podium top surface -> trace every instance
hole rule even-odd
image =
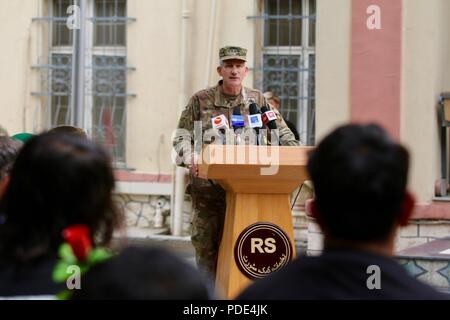
[[[241,190],[237,186],[245,186],[246,191],[250,186],[275,186],[275,182],[278,190],[284,193],[292,190],[308,178],[306,168],[308,157],[308,153],[315,147],[265,146],[218,145],[209,145],[204,148],[199,166],[199,177],[207,179],[211,179],[218,180],[226,189]],[[273,191],[273,187],[267,188]]]
[[[202,149],[201,165],[271,165],[295,165],[304,166],[307,164],[308,154],[315,147],[305,146],[300,146],[296,147],[290,146],[266,146],[244,145],[208,145]]]

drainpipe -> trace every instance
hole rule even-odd
[[[70,124],[84,129],[84,115],[85,79],[85,52],[86,44],[85,46],[86,38],[86,0],[79,0],[74,4],[79,6],[80,22],[79,29],[74,29],[73,32],[74,37],[73,42],[72,69],[72,92],[71,107]]]
[[[205,88],[210,86],[211,71],[212,63],[212,59],[214,42],[215,28],[215,24],[217,12],[217,0],[212,0],[210,15],[209,26],[208,30],[209,30],[208,38],[207,59],[205,74]]]
[[[186,74],[186,59],[187,37],[188,18],[190,13],[188,7],[188,0],[182,0],[181,23],[180,60],[180,76],[179,74],[180,81],[179,104],[179,115],[182,111],[186,102],[186,82],[185,78]],[[173,211],[173,218],[172,235],[177,236],[182,236],[183,212],[185,177],[186,169],[182,167],[176,166],[175,173],[175,181]]]

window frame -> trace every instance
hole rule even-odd
[[[94,102],[96,97],[93,86],[94,84],[94,68],[93,59],[97,56],[123,57],[127,62],[127,48],[126,44],[127,38],[127,26],[128,15],[127,11],[128,1],[125,1],[125,15],[123,18],[127,19],[123,22],[125,25],[125,46],[94,46],[95,20],[96,16],[95,7],[95,0],[86,0],[85,37],[86,41],[85,46],[85,63],[83,71],[85,76],[84,110],[83,127],[86,131],[88,136],[92,137],[94,125],[93,120]],[[53,100],[56,96],[52,94],[53,79],[52,74],[53,56],[59,54],[72,55],[71,81],[74,81],[73,74],[74,66],[75,46],[73,42],[71,46],[65,45],[58,46],[53,43],[54,18],[56,18],[54,10],[54,0],[48,0],[48,13],[49,18],[48,42],[49,46],[48,55],[48,63],[50,67],[48,72],[48,91],[49,99],[46,101],[48,113],[44,115],[47,126],[53,126],[52,120],[53,114],[52,104]],[[122,122],[124,126],[123,131],[123,154],[119,154],[119,160],[114,153],[112,155],[115,167],[122,168],[126,168],[127,142],[126,144],[127,130],[126,122],[127,116],[127,97],[132,95],[127,93],[127,86],[128,70],[133,69],[129,67],[126,61],[124,73],[125,77],[124,113]],[[73,115],[72,104],[73,95],[71,87],[68,100],[69,123],[71,123]]]
[[[261,15],[262,21],[260,26],[261,30],[259,66],[261,70],[260,79],[254,79],[261,82],[261,87],[264,91],[265,75],[264,55],[300,55],[300,67],[298,73],[299,85],[299,95],[297,98],[298,103],[297,108],[297,118],[295,122],[300,136],[301,141],[309,145],[314,143],[315,135],[314,131],[315,125],[311,121],[311,113],[315,111],[315,102],[312,103],[314,111],[308,110],[311,108],[310,104],[310,100],[315,101],[315,96],[311,97],[308,94],[310,84],[311,72],[315,73],[315,70],[310,70],[310,55],[316,55],[315,42],[310,44],[310,19],[315,18],[316,13],[312,14],[310,11],[310,0],[302,0],[301,16],[306,18],[301,19],[302,30],[301,37],[300,46],[286,46],[266,45],[266,28],[265,24],[270,16],[267,8],[268,0],[260,0],[260,4],[259,8]],[[317,0],[313,0],[315,3],[316,12],[317,10]],[[283,107],[281,111],[283,114]]]

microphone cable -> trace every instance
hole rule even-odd
[[[291,211],[292,211],[298,197],[304,185],[304,182],[303,182],[298,191],[293,202],[291,207]]]

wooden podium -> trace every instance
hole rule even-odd
[[[211,179],[220,184],[227,192],[226,202],[227,206],[224,227],[219,251],[216,280],[216,289],[218,296],[231,299],[237,296],[252,280],[242,273],[235,261],[234,251],[236,242],[240,234],[249,226],[258,222],[266,222],[271,223],[282,229],[288,237],[293,249],[292,256],[295,256],[295,245],[291,213],[290,198],[291,193],[307,178],[306,168],[308,153],[313,147],[282,147],[231,145],[209,145],[203,149],[202,159],[199,165],[199,177],[207,179]]]

